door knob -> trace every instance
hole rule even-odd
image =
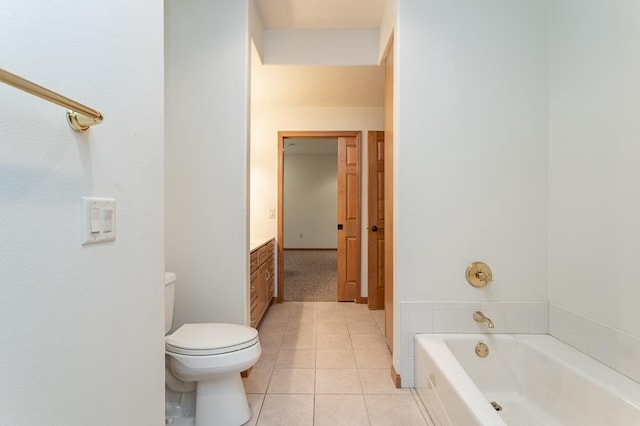
[[[371,228],[371,231],[376,232],[379,230],[383,230],[383,228],[379,228],[375,225],[374,224]]]

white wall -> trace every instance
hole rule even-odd
[[[338,179],[337,154],[285,154],[285,160],[283,190],[283,216],[284,220],[283,239],[283,245],[284,249],[301,248],[337,249],[337,237]],[[317,142],[326,144],[331,142]],[[337,146],[337,141],[332,143]]]
[[[398,40],[397,183],[397,270],[401,299],[456,300],[546,300],[547,126],[547,67],[546,8],[543,1],[531,0],[517,2],[494,0],[480,5],[471,0],[450,2],[417,0],[400,3]],[[476,290],[464,281],[465,267],[472,260],[485,260],[495,271],[495,281],[487,290]],[[423,277],[422,282],[415,282],[415,277]]]
[[[423,301],[460,301],[541,302],[547,300],[547,32],[547,2],[535,0],[491,0],[479,3],[473,0],[406,0],[398,2],[398,21],[396,32],[395,236],[396,260],[395,273],[396,303]],[[413,377],[412,349],[399,341],[417,327],[402,316],[402,308],[399,313],[401,320],[395,322],[394,363],[410,387]],[[486,261],[494,270],[494,282],[487,288],[479,290],[470,286],[464,278],[466,266],[474,260]],[[457,318],[473,324],[472,317]]]
[[[378,65],[378,51],[379,35],[378,30],[364,29],[355,30],[270,30],[264,31],[264,64],[280,64],[291,65],[295,64],[312,65]]]
[[[278,165],[277,146],[278,131],[314,131],[349,130],[362,131],[362,164],[366,164],[367,159],[366,155],[367,131],[384,129],[383,108],[312,108],[290,107],[267,107],[251,105],[251,200],[250,223],[251,235],[273,237],[277,232],[277,223],[275,219],[269,219],[266,214],[269,208],[277,208]],[[361,276],[366,278],[366,241],[362,243],[361,263]],[[366,169],[363,169],[362,198],[362,206],[366,206]],[[361,235],[366,236],[367,221],[363,218]],[[366,282],[362,282],[361,295],[366,296]]]
[[[166,110],[166,268],[177,273],[176,302],[174,327],[186,322],[219,322],[246,323],[248,319],[248,131],[249,9],[247,1],[230,1],[168,0],[166,4],[167,21],[166,50],[167,57],[166,78],[167,105]]]
[[[9,425],[112,425],[124,422],[139,425],[162,425],[164,405],[163,260],[163,4],[154,1],[110,2],[69,0],[51,1],[29,0],[3,3],[0,14],[0,39],[7,41],[2,46],[2,67],[102,111],[106,120],[83,134],[73,132],[66,123],[64,109],[0,83],[0,269],[2,276],[0,351],[0,423]],[[117,237],[115,242],[83,247],[80,243],[80,201],[82,196],[108,197],[117,199]]]
[[[640,40],[640,3],[632,1],[594,1],[561,0],[551,3],[550,106],[550,220],[549,299],[552,306],[551,333],[640,381],[640,326],[638,320],[638,302],[640,298],[640,287],[637,282],[637,256],[640,237],[638,186],[640,179],[640,127],[638,119],[640,92],[640,52],[637,47]]]

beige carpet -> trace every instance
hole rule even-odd
[[[337,250],[284,250],[284,286],[283,301],[300,301],[333,302],[337,301]]]

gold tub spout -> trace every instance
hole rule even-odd
[[[488,327],[489,328],[491,329],[495,327],[494,326],[493,322],[488,318],[480,311],[475,311],[473,314],[473,319],[477,322],[481,322],[479,323],[486,322]]]

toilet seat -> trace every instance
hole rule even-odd
[[[172,353],[184,355],[201,356],[205,356],[225,354],[241,350],[252,346],[258,343],[258,333],[256,329],[238,324],[216,323],[199,323],[197,324],[185,324],[172,334],[166,337],[166,351]]]

